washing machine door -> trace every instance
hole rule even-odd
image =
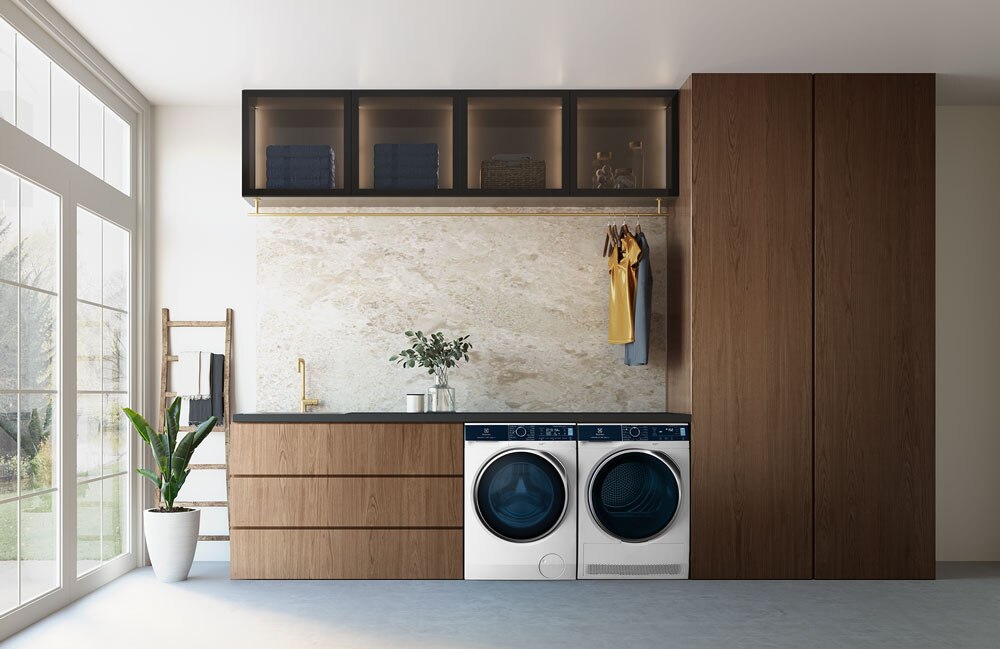
[[[589,510],[593,519],[608,535],[625,542],[641,542],[654,538],[667,530],[677,514],[681,500],[681,484],[679,474],[668,457],[654,451],[639,449],[627,449],[609,455],[592,472],[588,487]]]
[[[515,542],[529,542],[543,538],[557,528],[565,515],[568,503],[568,492],[565,472],[557,460],[545,453],[526,449],[511,449],[498,454],[482,467],[474,485],[473,497],[479,519],[490,532],[505,540]]]

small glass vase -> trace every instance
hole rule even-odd
[[[426,408],[426,412],[453,412],[456,410],[455,403],[455,389],[448,386],[448,380],[446,375],[437,374],[435,385],[427,390]]]

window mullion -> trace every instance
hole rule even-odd
[[[61,369],[60,400],[62,404],[60,433],[61,453],[61,513],[60,540],[62,585],[65,589],[76,582],[77,537],[77,492],[76,483],[77,461],[77,305],[77,249],[76,204],[71,187],[63,195],[61,220],[62,227],[61,309],[61,348],[60,359]]]
[[[22,237],[21,214],[23,203],[22,187],[24,181],[19,178],[17,183],[18,191],[18,206],[16,234],[17,238],[17,274],[16,279],[18,283],[16,302],[17,306],[16,377],[15,384],[18,390],[16,401],[16,427],[17,433],[16,448],[15,492],[18,497],[16,504],[16,542],[17,548],[15,554],[17,562],[17,602],[19,606],[22,602],[22,588],[21,533],[22,529],[21,512],[21,415],[21,371],[22,361],[21,357],[22,321],[21,307],[22,291],[20,284],[22,276],[21,261],[22,257],[21,246]],[[15,59],[18,50],[15,36]],[[17,68],[15,63],[15,81],[17,77]],[[15,108],[17,103],[15,94]]]

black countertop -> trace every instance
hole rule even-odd
[[[447,412],[435,413],[367,412],[337,413],[312,412],[308,413],[242,413],[232,416],[235,423],[524,423],[623,423],[690,423],[691,415],[665,412],[628,412],[624,413],[594,412]]]

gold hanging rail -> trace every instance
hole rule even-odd
[[[421,211],[399,212],[382,211],[378,212],[366,212],[361,208],[354,208],[354,211],[324,212],[299,211],[293,212],[260,212],[260,197],[254,197],[254,211],[247,213],[251,217],[384,217],[419,217],[474,216],[544,217],[548,216],[563,217],[596,217],[671,216],[671,211],[663,209],[663,198],[656,198],[656,212],[639,211],[640,209],[617,209],[613,211],[571,211],[567,212],[549,211],[460,211],[469,209],[469,206],[457,207],[456,211],[444,212],[425,212]],[[477,207],[473,210],[483,210],[488,208]]]

